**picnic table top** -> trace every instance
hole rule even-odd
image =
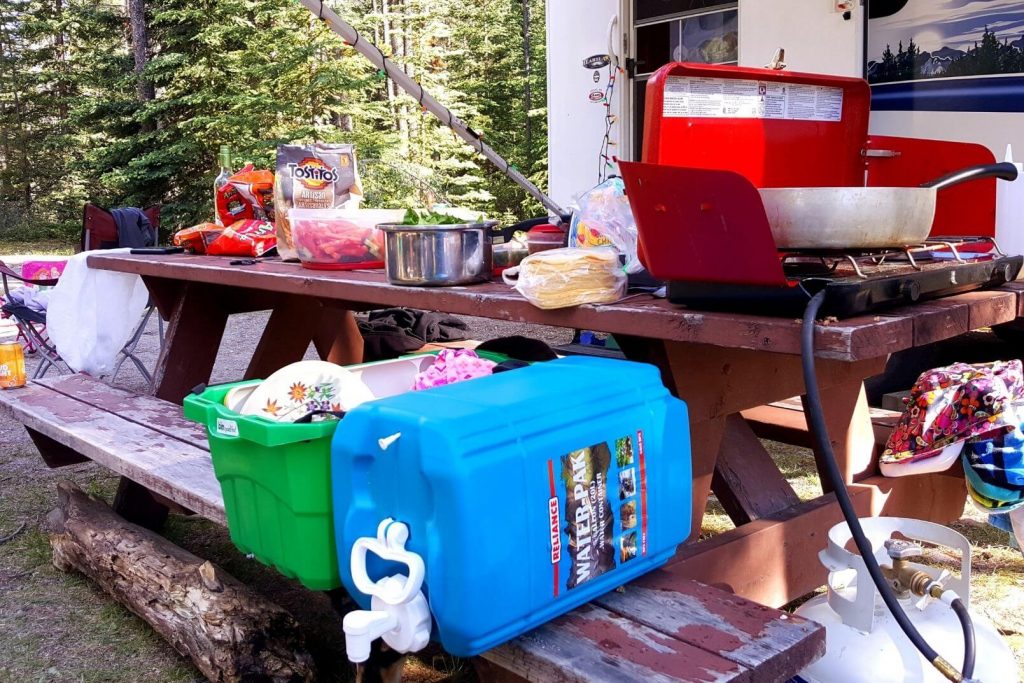
[[[87,260],[91,267],[164,279],[294,294],[352,303],[354,308],[402,306],[517,322],[576,328],[676,342],[686,342],[787,354],[800,354],[800,321],[792,318],[688,310],[648,294],[632,295],[615,304],[586,306],[546,311],[534,307],[518,293],[502,283],[440,288],[399,287],[388,283],[382,271],[318,271],[273,259],[246,266],[230,266],[231,257],[184,255],[143,255],[96,253]],[[981,328],[1013,321],[1024,313],[1024,280],[991,290],[972,292],[845,320],[819,322],[816,333],[817,356],[821,358],[848,362],[882,357],[894,352],[953,337]]]

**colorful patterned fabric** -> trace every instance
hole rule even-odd
[[[953,443],[978,437],[991,438],[1015,429],[1016,411],[1009,409],[1013,403],[1024,402],[1024,370],[1019,360],[974,365],[959,363],[923,373],[915,384],[899,422],[887,442],[881,461],[888,463],[910,462],[934,456]]]
[[[492,374],[495,363],[479,357],[475,352],[469,349],[443,349],[430,367],[416,376],[413,389],[422,390],[454,383]]]
[[[970,470],[980,480],[989,485],[1003,489],[1020,492],[1024,491],[1024,434],[1020,427],[1022,419],[1013,420],[1018,424],[1017,430],[988,439],[973,440],[966,445],[962,456],[965,468]],[[1019,416],[1024,413],[1023,406],[1015,407]]]
[[[980,494],[968,484],[967,488],[969,495],[969,499],[975,507],[975,508],[984,513],[991,514],[1007,514],[1024,508],[1024,500],[1020,500],[1012,503],[1001,502],[990,499]]]
[[[1017,490],[1005,488],[992,484],[980,478],[975,469],[971,467],[966,457],[962,457],[966,482],[969,489],[976,493],[979,498],[991,501],[997,506],[1008,504],[1014,504],[1024,501],[1024,490]]]

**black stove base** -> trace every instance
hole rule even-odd
[[[719,310],[785,317],[800,317],[809,299],[824,288],[827,292],[821,315],[847,318],[888,308],[980,289],[1000,286],[1017,278],[1024,263],[1024,256],[1008,256],[928,267],[921,270],[889,275],[838,278],[816,277],[793,278],[785,288],[725,283],[672,282],[668,284],[667,295],[671,302],[700,310]]]

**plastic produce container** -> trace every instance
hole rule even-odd
[[[547,224],[543,224],[534,227],[528,231],[527,238],[528,250],[530,254],[545,250],[559,248],[566,246],[567,240],[567,233],[553,225]]]
[[[332,472],[339,565],[344,586],[364,610],[379,604],[357,589],[353,569],[370,582],[392,582],[392,577],[419,577],[430,610],[416,608],[417,619],[433,618],[433,636],[452,654],[470,657],[542,624],[666,562],[690,533],[691,468],[686,404],[668,394],[654,366],[600,358],[570,357],[456,384],[364,403],[346,415],[333,440]],[[423,564],[383,560],[379,553],[359,554],[397,522],[407,526],[409,534],[402,551],[417,554]]]
[[[345,210],[341,209],[292,209],[289,213],[293,243],[302,266],[313,269],[336,270],[384,268],[384,236],[376,227],[380,224],[401,222],[405,214],[404,210],[371,209]]]

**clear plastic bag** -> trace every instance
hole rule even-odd
[[[583,194],[578,201],[578,209],[574,211],[569,233],[568,247],[584,248],[611,246],[626,258],[625,273],[635,273],[644,269],[637,256],[638,231],[621,178],[612,178]]]
[[[542,309],[555,309],[585,304],[612,303],[622,298],[627,291],[627,277],[620,263],[618,254],[615,249],[606,247],[594,249],[563,248],[542,251],[526,257],[519,266],[508,269],[502,274],[504,281],[518,291],[532,304]]]
[[[89,268],[86,261],[89,255],[97,252],[83,252],[71,258],[52,292],[47,311],[47,331],[60,356],[71,369],[98,377],[111,374],[115,368],[119,352],[130,339],[147,306],[149,293],[141,277],[137,275]],[[103,251],[108,254],[129,251],[125,249]]]

